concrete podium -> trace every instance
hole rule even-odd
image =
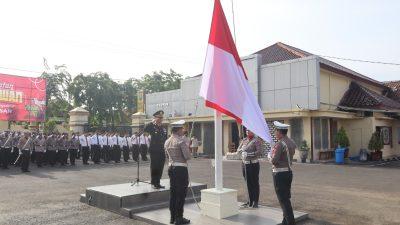
[[[169,207],[169,198],[170,192],[168,179],[161,180],[161,184],[167,188],[163,189],[153,189],[150,184],[144,183],[139,183],[139,185],[133,185],[130,183],[92,187],[87,188],[85,194],[81,194],[80,201],[84,203],[122,215],[131,218],[136,213],[165,208]],[[194,195],[197,201],[200,201],[200,191],[207,188],[207,185],[198,183],[192,183]],[[188,192],[186,202],[189,203],[194,201],[191,191],[189,189]]]

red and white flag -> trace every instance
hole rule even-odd
[[[206,106],[210,107],[236,119],[240,123],[267,142],[271,143],[272,140],[264,116],[247,80],[247,77],[240,59],[222,8],[220,0],[215,0],[214,9],[209,39],[207,52],[200,91],[200,96],[204,98],[206,102]]]

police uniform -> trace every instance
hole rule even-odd
[[[165,151],[168,156],[169,164],[168,174],[170,179],[170,203],[169,207],[171,216],[171,220],[170,223],[181,224],[187,224],[191,222],[183,217],[183,213],[185,200],[189,181],[187,165],[187,161],[191,158],[191,155],[188,143],[183,136],[173,133],[169,139],[165,143]],[[172,128],[182,128],[185,121],[182,120],[171,124]]]
[[[0,152],[1,156],[0,155],[1,160],[1,164],[3,169],[8,169],[8,166],[10,162],[9,160],[11,159],[11,153],[13,138],[11,134],[9,133],[4,133],[4,137],[2,134],[1,143],[1,148]]]
[[[161,179],[165,162],[165,156],[164,145],[167,138],[167,132],[165,128],[152,122],[145,126],[144,131],[145,132],[151,135],[151,139],[149,149],[150,156],[151,162],[150,160],[151,174],[151,184],[153,184],[155,188],[165,188],[159,184]],[[155,117],[163,118],[164,112],[162,111],[158,111],[152,115]]]
[[[61,165],[62,166],[66,165],[67,164],[68,156],[68,146],[69,142],[65,134],[63,134],[58,140],[57,142],[58,148],[59,157],[58,158]]]
[[[29,165],[31,152],[33,147],[33,142],[31,136],[30,138],[30,134],[26,134],[20,138],[17,145],[19,150],[20,150],[21,164],[21,168],[22,172],[30,172],[29,169]]]
[[[71,165],[75,165],[75,159],[77,158],[77,154],[80,144],[79,138],[77,136],[73,135],[69,141],[68,145],[68,149],[70,161]]]
[[[131,152],[132,150],[132,156],[133,160],[138,161],[139,159],[139,141],[140,135],[139,137],[138,133],[136,133],[131,137],[132,147]]]
[[[245,180],[247,184],[249,201],[245,205],[254,208],[258,208],[259,194],[260,194],[259,177],[260,165],[258,159],[261,155],[262,151],[262,143],[258,137],[245,137],[241,142],[237,151],[242,154],[242,173]]]
[[[139,144],[140,154],[143,161],[147,161],[148,159],[147,160],[147,156],[149,141],[148,135],[147,137],[145,134],[141,134],[143,135],[140,135],[139,140]]]
[[[101,137],[97,134],[99,133],[95,133],[95,134],[91,136],[91,144],[92,160],[95,164],[99,164],[100,162],[101,146],[100,148],[101,141]]]
[[[55,135],[53,134],[49,136],[46,141],[47,153],[46,151],[49,164],[53,167],[56,163],[57,151],[57,140]]]
[[[46,149],[46,139],[42,136],[44,135],[40,135],[34,139],[34,143],[36,155],[36,163],[38,167],[42,167],[42,163],[43,163],[44,156]]]
[[[79,141],[81,146],[82,156],[82,160],[84,165],[88,165],[90,163],[88,163],[90,148],[90,137],[88,137],[88,134],[83,134],[79,136]]]
[[[272,150],[271,156],[269,157],[272,164],[273,178],[275,191],[279,202],[283,212],[283,218],[282,225],[290,225],[295,224],[294,216],[290,198],[291,198],[291,186],[293,175],[291,166],[294,153],[295,153],[296,145],[293,140],[284,135],[277,143]],[[274,124],[277,130],[287,130],[290,125],[285,124],[275,121]]]
[[[104,158],[104,162],[108,164],[111,159],[111,155],[112,145],[113,147],[111,138],[109,134],[105,134],[102,139],[103,139],[103,146]]]

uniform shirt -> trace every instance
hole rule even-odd
[[[105,146],[111,146],[110,140],[111,142],[111,140],[108,135],[103,135],[102,138],[102,145]]]
[[[34,140],[35,152],[45,152],[46,148],[46,140],[42,135],[41,139],[40,137],[36,137]]]
[[[139,145],[147,145],[149,148],[150,143],[149,142],[149,138],[143,134],[139,137]]]
[[[166,140],[164,147],[165,149],[166,154],[168,155],[169,163],[187,163],[187,162],[191,157],[189,146],[185,139],[175,134],[172,134],[170,138]]]
[[[69,141],[68,149],[77,149],[75,150],[79,149],[80,144],[80,140],[77,136],[73,136],[75,137],[72,137]]]
[[[19,142],[20,136],[21,135],[16,134],[14,135],[13,136],[13,144],[12,142],[13,147],[17,147],[17,143]]]
[[[65,151],[67,150],[68,146],[69,142],[68,144],[68,139],[64,138],[65,137],[61,137],[57,140],[58,150]]]
[[[57,151],[57,140],[55,136],[52,135],[48,137],[46,141],[47,150],[52,151]]]
[[[126,137],[127,143],[129,148],[133,147],[132,146],[132,142],[131,137],[127,136],[129,137]]]
[[[118,135],[114,135],[112,138],[113,146],[119,146],[120,148],[120,137]]]
[[[120,147],[121,148],[124,146],[125,138],[120,136],[117,137],[118,143],[118,144]]]
[[[13,137],[10,135],[6,136],[5,135],[3,139],[2,137],[1,147],[2,146],[5,148],[11,148],[13,143]]]
[[[293,155],[295,154],[296,145],[293,140],[292,140],[286,136],[285,136],[280,140],[279,140],[277,144],[273,147],[272,152],[271,158],[270,160],[272,164],[272,168],[289,168],[290,166],[288,162],[288,159],[287,150],[289,150],[290,163],[290,165],[293,159]],[[285,143],[286,145],[288,147],[285,147]]]
[[[140,136],[135,135],[134,134],[131,138],[132,145],[139,145],[139,140],[140,142],[139,138],[140,140]]]
[[[88,137],[84,135],[80,135],[79,138],[80,145],[83,147],[89,147],[91,145],[90,142],[90,137]]]
[[[96,134],[92,135],[90,139],[91,139],[91,145],[100,145],[101,140],[101,136],[97,135],[99,134]]]
[[[17,148],[18,147],[20,151],[25,150],[32,150],[32,142],[33,144],[32,138],[28,137],[27,139],[25,136],[22,136],[19,140],[17,144]]]
[[[250,139],[247,137],[246,136],[241,142],[238,149],[238,152],[243,153],[241,152],[245,152],[247,153],[247,157],[241,160],[245,161],[256,160],[257,158],[261,156],[262,152],[261,153],[262,147],[261,139],[254,137],[251,139]]]
[[[160,152],[157,151],[163,150],[165,142],[167,138],[167,133],[166,129],[162,126],[157,125],[153,123],[150,123],[145,126],[144,131],[150,135],[151,135],[150,144],[151,152],[156,152],[164,154],[164,151]]]

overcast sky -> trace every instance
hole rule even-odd
[[[125,80],[130,77],[138,77],[156,70],[167,70],[171,68],[187,76],[197,75],[202,72],[209,32],[213,5],[213,0],[129,0],[125,1],[53,0],[45,1],[41,0],[29,1],[10,0],[0,2],[0,67],[16,68],[40,72],[44,70],[43,57],[47,57],[49,66],[66,64],[72,74],[102,71],[109,73],[113,78]],[[400,63],[400,1],[378,0],[373,1],[359,0],[294,0],[290,1],[278,0],[234,0],[237,43],[239,54],[245,56],[279,41],[315,54],[367,60]],[[400,66],[393,66],[332,60],[380,81],[400,79]],[[228,20],[232,28],[231,0],[221,0]],[[35,76],[40,73],[4,69],[0,68],[0,73]]]

